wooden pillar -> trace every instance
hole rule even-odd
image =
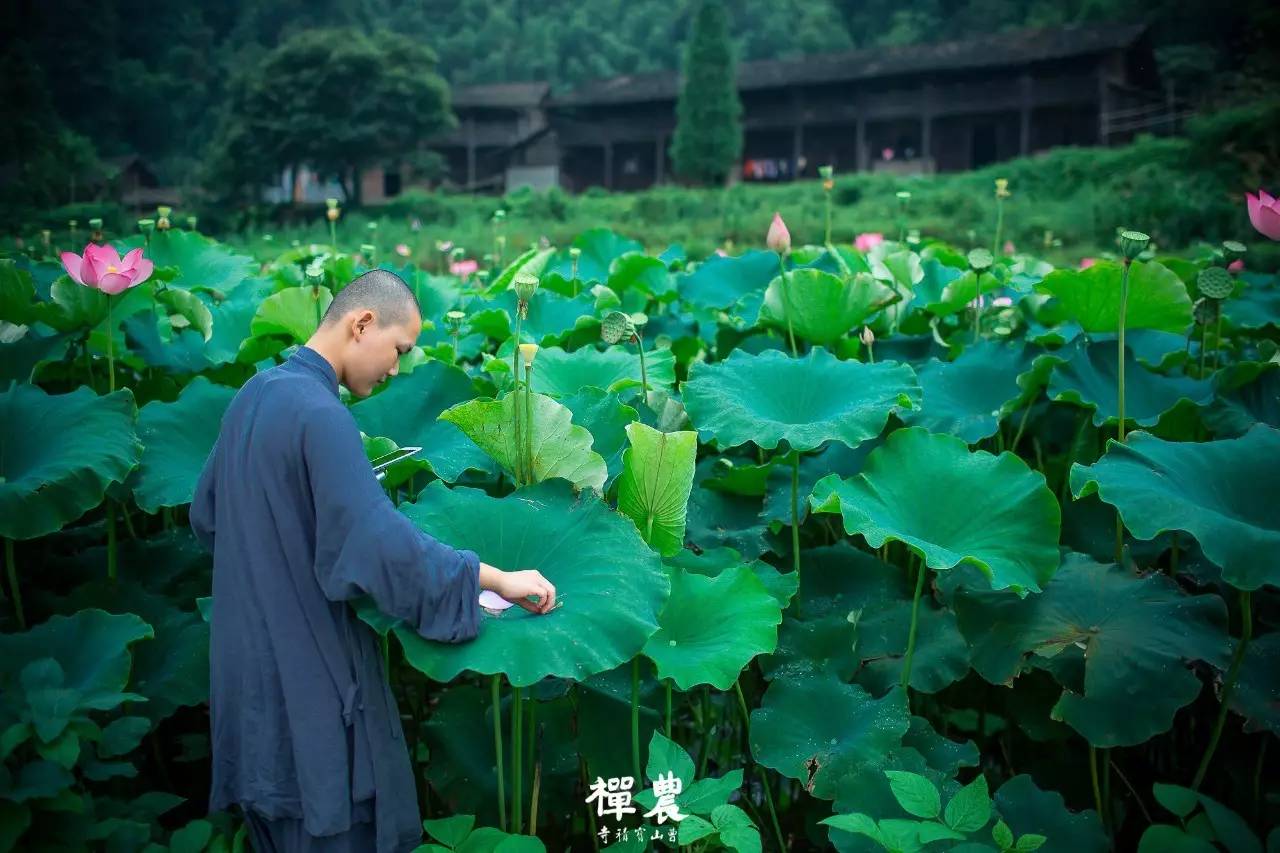
[[[792,173],[792,179],[799,178],[798,172],[800,160],[803,154],[803,124],[797,122],[793,129]]]
[[[467,168],[467,189],[473,192],[476,181],[476,152],[474,119],[469,117],[466,120],[466,146]]]
[[[928,168],[932,153],[932,131],[934,104],[934,87],[927,83],[922,86],[921,98],[922,108],[921,120],[922,124],[921,143],[921,158],[927,162],[925,164]]]
[[[1030,155],[1031,145],[1031,123],[1033,103],[1033,79],[1029,73],[1023,73],[1020,78],[1021,99],[1020,116],[1020,143],[1019,147],[1020,155],[1024,157]]]
[[[612,189],[613,183],[613,146],[611,141],[604,142],[604,187],[607,189]]]
[[[655,185],[660,185],[664,182],[665,158],[665,134],[659,134],[656,139],[655,144]]]

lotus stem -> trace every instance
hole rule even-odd
[[[522,780],[522,693],[521,688],[513,686],[512,697],[512,740],[513,804],[513,826],[515,834],[521,834],[523,821]]]
[[[1130,261],[1126,259],[1122,267],[1121,290],[1121,302],[1118,323],[1118,409],[1119,415],[1118,440],[1123,443],[1125,439],[1125,320],[1127,304]]]
[[[1236,647],[1221,696],[1219,712],[1214,724],[1209,744],[1197,770],[1191,786],[1193,790],[1198,790],[1204,778],[1217,746],[1224,726],[1229,706],[1247,648],[1252,636],[1251,590],[1240,590],[1240,601],[1242,628],[1241,638]]]
[[[631,700],[631,739],[634,777],[637,781],[642,779],[640,760],[639,735],[639,654],[632,659]]]
[[[1017,446],[1026,426],[1032,407],[1032,403],[1028,401],[1028,405],[1020,422],[1019,427],[1009,448],[1010,452],[1016,454]]]
[[[520,395],[520,348],[521,316],[518,308],[513,343],[513,413],[515,448],[514,473],[517,488],[524,484],[524,467],[523,456],[524,446],[522,442]]]
[[[781,254],[779,254],[779,263],[782,280],[782,287],[784,310],[787,320],[787,327],[792,357],[798,357],[798,353],[793,330],[789,295],[790,291],[790,280]]]
[[[786,851],[786,847],[780,827],[771,789],[767,775],[767,771],[756,762],[752,756],[751,761],[759,772],[777,841],[779,851]],[[734,687],[742,717],[748,746],[748,755],[751,756],[751,746],[749,714],[741,688],[739,679],[735,679]]]
[[[642,390],[646,403],[649,390],[647,382],[647,372],[643,342],[642,337],[637,333],[635,337],[637,344],[640,363],[640,367],[642,384]]]
[[[973,343],[978,343],[980,338],[981,310],[981,287],[980,283],[981,275],[981,270],[975,271],[975,288],[974,311],[973,334]]]
[[[1203,378],[1205,373],[1206,334],[1207,330],[1207,324],[1201,324],[1200,355],[1200,359],[1199,372],[1197,378]]]
[[[824,245],[830,245],[831,241],[832,207],[831,191],[825,192],[825,236]]]
[[[917,558],[917,571],[907,646],[900,683],[904,689],[908,687],[917,632],[918,618],[918,610],[927,569],[923,558]]]
[[[1107,822],[1103,806],[1103,801],[1099,785],[1099,777],[1098,773],[1096,749],[1091,742],[1089,745],[1089,766],[1092,789],[1095,803],[1095,807],[1104,830],[1107,830]]]
[[[796,580],[798,585],[801,563],[799,541],[799,533],[800,519],[798,509],[800,452],[793,448],[794,457],[792,461],[791,482],[791,534],[793,558],[793,570],[796,574]],[[796,617],[801,614],[798,593],[793,603]]]
[[[108,317],[107,332],[107,349],[109,368],[109,392],[115,392],[115,382],[113,348],[113,340],[114,336],[113,332],[112,313],[112,296],[107,294]]]
[[[527,482],[531,484],[535,481],[533,443],[533,418],[531,380],[532,363],[525,366],[525,386],[524,397],[525,413],[524,424],[527,476]]]
[[[1178,567],[1178,558],[1179,554],[1178,539],[1178,531],[1173,531],[1172,536],[1170,566],[1170,575],[1176,575]]]
[[[541,779],[541,764],[540,753],[542,729],[540,727],[531,737],[534,741],[534,752],[535,760],[531,795],[529,835],[536,835],[537,823],[537,816]],[[536,710],[536,702],[531,708]]]
[[[1221,300],[1215,300],[1215,307],[1216,322],[1215,327],[1215,347],[1213,361],[1213,369],[1216,373],[1219,363],[1219,357],[1222,347],[1221,329],[1222,319]]]
[[[13,602],[15,615],[20,629],[26,631],[26,625],[16,567],[14,541],[9,538],[5,538],[5,553],[6,571],[11,595]]]
[[[575,299],[578,295],[578,259],[575,257],[571,257],[571,273],[573,281],[573,296]]]
[[[1003,199],[999,196],[996,197],[997,216],[994,241],[992,253],[994,257],[999,257],[1001,245],[1001,241],[1003,220]]]
[[[672,682],[667,678],[665,686],[666,711],[665,734],[668,739],[672,739]]]
[[[501,724],[500,687],[501,674],[494,674],[491,679],[491,703],[493,715],[493,730],[496,762],[498,807],[499,815],[499,827],[502,831],[506,832],[506,809],[504,785],[502,732]]]

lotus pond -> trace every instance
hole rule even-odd
[[[430,643],[361,602],[358,613],[379,632],[419,780],[427,850],[840,850],[1277,850],[1280,608],[1280,282],[1275,274],[1227,268],[1246,251],[1237,243],[1167,257],[1127,231],[1112,256],[1081,269],[917,239],[788,245],[701,260],[596,228],[563,247],[533,247],[511,262],[458,275],[389,263],[418,296],[425,328],[394,379],[351,407],[373,458],[405,445],[424,448],[382,480],[393,501],[425,531],[504,569],[537,568],[555,584],[563,604],[545,617],[491,606],[474,642]],[[115,295],[71,275],[54,255],[0,259],[0,528],[6,561],[0,659],[0,850],[244,850],[244,832],[228,814],[206,815],[209,560],[188,531],[185,508],[236,387],[310,337],[330,299],[371,260],[327,245],[296,245],[264,264],[187,228],[105,242],[146,262]]]

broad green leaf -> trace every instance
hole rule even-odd
[[[768,450],[785,440],[792,449],[813,450],[827,441],[841,441],[852,447],[879,434],[891,413],[918,407],[921,393],[914,373],[906,364],[891,363],[868,364],[855,361],[841,361],[819,346],[800,358],[792,358],[776,350],[755,356],[736,349],[727,360],[713,364],[694,363],[682,392],[689,415],[703,440],[715,440],[723,449],[750,441]]]
[[[963,272],[958,278],[947,283],[936,300],[926,304],[925,309],[935,315],[942,317],[964,312],[968,315],[972,312],[970,304],[981,295],[1000,289],[1004,284],[1003,278],[989,270],[979,275],[972,270]],[[965,317],[966,322],[972,322],[969,316]]]
[[[36,318],[36,293],[30,273],[26,270],[18,268],[12,259],[2,259],[0,263],[0,319],[16,325],[26,325]]]
[[[1218,853],[1218,848],[1208,841],[1185,832],[1176,826],[1165,824],[1152,824],[1146,828],[1138,844],[1137,853]]]
[[[972,782],[965,786],[947,803],[944,813],[944,819],[947,826],[959,832],[968,833],[982,829],[990,819],[991,809],[991,801],[985,776],[979,774]]]
[[[211,823],[202,819],[191,822],[175,832],[170,838],[170,853],[202,853],[206,848],[212,836],[213,828]]]
[[[780,270],[778,255],[772,251],[750,250],[740,256],[730,257],[714,255],[698,265],[694,271],[678,277],[678,289],[683,300],[692,305],[727,309],[749,294],[764,290]]]
[[[568,482],[552,480],[521,489],[498,500],[475,488],[449,488],[434,480],[404,512],[427,533],[460,549],[472,549],[489,564],[538,570],[552,582],[563,605],[548,614],[536,615],[514,605],[497,617],[483,616],[479,637],[463,644],[429,642],[402,625],[394,630],[410,663],[436,681],[447,682],[465,670],[486,674],[505,673],[514,686],[529,686],[551,675],[579,680],[616,667],[635,656],[658,627],[658,615],[669,593],[670,582],[656,555],[645,546],[633,524],[587,492],[574,497]]]
[[[866,321],[869,316],[894,299],[894,292],[865,272],[847,279],[814,269],[789,271],[785,285],[781,274],[772,280],[766,291],[759,318],[760,323],[780,328],[785,335],[788,326],[786,317],[791,316],[791,329],[798,338],[820,345],[829,346]]]
[[[1094,409],[1093,425],[1115,424],[1119,417],[1117,390],[1118,386],[1117,349],[1114,342],[1099,341],[1080,348],[1070,360],[1054,367],[1048,389],[1050,399],[1075,403]],[[1180,401],[1187,401],[1197,406],[1207,405],[1213,398],[1212,381],[1179,376],[1163,376],[1145,368],[1127,351],[1125,378],[1125,423],[1135,422],[1141,426],[1153,426]]]
[[[1109,261],[1100,261],[1085,270],[1055,270],[1036,286],[1037,291],[1055,296],[1066,314],[1081,325],[1086,332],[1118,332],[1121,300],[1121,264]],[[1191,323],[1191,300],[1186,287],[1173,272],[1156,262],[1135,262],[1131,265],[1125,314],[1125,329],[1154,329],[1182,333]]]
[[[178,269],[178,276],[168,283],[168,287],[184,289],[203,288],[229,294],[257,270],[257,262],[251,257],[237,253],[227,245],[188,230],[153,231],[148,242],[139,234],[120,242],[121,254],[133,248],[145,246],[144,255],[158,267],[172,267]]]
[[[189,291],[172,288],[167,288],[156,295],[156,301],[165,308],[174,329],[189,327],[198,332],[206,343],[212,338],[213,317],[211,311],[197,295]]]
[[[511,287],[516,274],[525,273],[540,277],[554,254],[555,249],[541,249],[533,248],[524,252],[506,267],[485,289],[485,296],[491,296],[500,293]]]
[[[906,413],[902,416],[904,423],[925,428],[932,432],[952,434],[971,444],[995,434],[1001,419],[1013,411],[1024,394],[1022,389],[1024,382],[1034,383],[1035,366],[1024,355],[1024,347],[985,340],[968,348],[952,362],[931,359],[917,371],[923,401],[919,410]]]
[[[682,782],[681,789],[687,789],[694,780],[695,772],[694,762],[681,746],[667,738],[661,732],[655,731],[651,737],[647,749],[648,760],[645,769],[646,779],[655,780],[671,771]]]
[[[992,834],[993,839],[1001,849],[1012,847],[1014,843],[1014,837],[1012,832],[1008,825],[1002,820],[999,820],[993,829]]]
[[[717,832],[715,826],[701,817],[691,814],[679,823],[678,836],[678,844],[683,845],[691,844]]]
[[[144,717],[126,716],[114,720],[102,730],[102,738],[98,745],[98,756],[102,758],[124,755],[136,748],[151,727],[151,721]]]
[[[659,618],[659,629],[647,642],[643,652],[656,662],[659,678],[670,678],[680,690],[688,691],[699,684],[709,684],[721,691],[729,690],[754,655],[772,652],[777,642],[777,627],[782,618],[780,605],[747,566],[737,565],[724,570],[714,577],[691,573],[675,567],[671,574],[671,594]],[[725,632],[724,625],[734,625],[734,631]]]
[[[590,346],[568,353],[556,346],[540,349],[535,360],[532,381],[534,391],[560,398],[571,396],[589,386],[612,392],[641,387],[640,360],[634,345],[616,345],[600,351]],[[675,382],[675,356],[669,348],[653,348],[646,342],[645,365],[645,376],[651,389],[658,388],[671,389]]]
[[[37,386],[14,384],[0,394],[0,537],[21,540],[47,535],[64,527],[101,503],[111,482],[123,483],[142,455],[143,447],[135,431],[136,410],[132,391],[125,389],[101,396],[82,386],[67,394],[50,395]]]
[[[819,480],[810,499],[814,512],[841,512],[847,533],[862,535],[872,549],[891,539],[904,542],[922,555],[926,566],[943,571],[969,562],[985,573],[993,589],[1009,588],[1022,594],[1040,589],[1057,568],[1060,512],[1057,500],[1047,488],[1043,475],[1009,452],[994,456],[984,451],[971,452],[961,439],[910,428],[896,431],[867,460],[862,474],[844,481],[834,474]]]
[[[513,478],[517,459],[522,455],[514,430],[515,407],[520,406],[520,428],[519,441],[531,443],[533,472],[536,482],[558,477],[569,481],[578,489],[602,490],[607,474],[604,459],[591,449],[592,436],[585,428],[572,423],[572,414],[569,409],[547,396],[534,393],[527,409],[525,394],[508,393],[499,400],[478,399],[455,405],[439,414],[439,420],[453,424],[501,465]],[[525,415],[532,411],[532,425]]]
[[[471,815],[455,815],[450,817],[432,820],[424,820],[423,827],[429,836],[450,848],[457,848],[471,832],[475,823],[475,817]]]
[[[633,289],[656,298],[660,298],[676,292],[676,286],[664,262],[660,259],[637,252],[630,252],[612,260],[607,286],[616,293],[623,293]]]
[[[761,853],[762,848],[759,831],[751,822],[749,817],[737,806],[730,804],[723,804],[712,811],[711,820],[719,832],[720,841],[729,849],[742,853]]]
[[[693,481],[697,443],[697,434],[690,431],[663,433],[638,422],[632,422],[625,427],[631,447],[623,453],[623,470],[618,482],[617,509],[634,521],[646,543],[663,556],[670,556],[682,550],[688,501]]]
[[[735,566],[746,565],[774,598],[782,609],[786,608],[798,589],[798,579],[793,571],[784,573],[762,560],[746,560],[732,548],[723,547],[704,550],[699,555],[690,550],[684,550],[666,560],[667,565],[681,568],[694,573],[714,577]]]
[[[972,588],[956,594],[953,600],[960,628],[970,645],[974,668],[991,683],[1007,684],[1030,662],[1049,668],[1065,689],[1051,715],[1073,727],[1095,746],[1121,746],[1139,744],[1170,728],[1176,711],[1196,699],[1202,682],[1187,664],[1198,659],[1222,667],[1227,657],[1226,614],[1222,599],[1215,595],[1186,596],[1168,577],[1158,573],[1139,578],[1115,567],[1102,565],[1077,555],[1070,555],[1040,595],[1021,600],[1006,594]]]
[[[139,465],[130,481],[138,506],[148,513],[156,513],[162,508],[191,503],[198,478],[218,436],[222,417],[236,393],[236,389],[212,383],[202,376],[196,376],[180,393],[178,400],[172,403],[153,401],[140,410],[138,418],[138,435],[144,446]]]
[[[1102,501],[1117,507],[1126,526],[1138,539],[1151,539],[1165,531],[1187,530],[1197,541],[1208,558],[1222,568],[1223,579],[1241,590],[1255,590],[1265,584],[1280,585],[1280,562],[1258,559],[1258,555],[1276,553],[1280,545],[1280,521],[1274,510],[1280,500],[1280,430],[1260,424],[1239,438],[1208,442],[1170,442],[1141,431],[1130,434],[1123,445],[1109,440],[1106,453],[1092,466],[1073,465],[1070,475],[1072,494],[1078,498],[1097,492]]]
[[[1263,853],[1263,847],[1249,825],[1239,814],[1204,794],[1198,792],[1197,797],[1211,826],[1216,840],[1232,853]]]
[[[838,814],[822,819],[818,823],[830,826],[843,831],[867,836],[878,842],[882,841],[883,837],[875,821],[869,816],[859,813],[851,813],[849,814]]]
[[[1246,718],[1245,731],[1267,730],[1280,735],[1280,668],[1274,665],[1280,654],[1280,632],[1272,631],[1252,640],[1244,658],[1236,687],[1232,695],[1232,708]]]
[[[924,818],[937,818],[942,810],[938,791],[928,779],[920,775],[904,771],[885,770],[885,774],[889,778],[891,790],[898,802],[906,812],[914,816]]]
[[[1062,796],[1055,791],[1040,791],[1029,775],[1021,774],[1008,780],[998,789],[993,798],[995,807],[1002,819],[1020,836],[1027,834],[1042,834],[1048,839],[1040,849],[1048,853],[1104,853],[1111,847],[1096,813],[1091,810],[1075,813],[1068,811]]]
[[[474,398],[475,390],[469,377],[459,368],[436,361],[428,361],[413,370],[411,374],[394,377],[384,390],[354,404],[350,410],[361,430],[370,435],[388,437],[399,446],[418,446],[424,448],[416,458],[425,458],[438,476],[451,483],[469,469],[487,470],[493,466],[486,454],[454,426],[438,419],[442,412]]]
[[[1195,809],[1197,805],[1196,791],[1177,785],[1156,782],[1153,786],[1153,793],[1157,802],[1181,819],[1187,818]]]
[[[760,707],[750,713],[751,751],[756,760],[787,777],[799,780],[806,791],[824,800],[835,797],[837,780],[858,765],[877,762],[886,751],[898,745],[909,726],[905,693],[898,689],[876,700],[858,686],[840,683],[834,676],[808,673],[774,680],[765,693]]]
[[[592,435],[592,449],[603,457],[607,467],[608,475],[606,485],[621,473],[624,453],[628,445],[626,426],[639,418],[636,409],[622,403],[616,393],[606,392],[598,388],[587,387],[574,394],[559,401],[571,411],[574,423],[587,429]]]
[[[298,343],[305,343],[317,330],[323,316],[333,299],[332,293],[325,286],[315,287],[308,286],[287,288],[266,298],[258,307],[249,328],[253,336],[285,335]]]

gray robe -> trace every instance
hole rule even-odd
[[[355,421],[339,396],[336,372],[322,355],[302,345],[287,362],[253,376],[238,392],[223,417],[220,434],[199,478],[190,512],[191,528],[214,557],[210,661],[212,780],[209,809],[216,812],[236,803],[269,818],[302,818],[307,832],[318,837],[350,829],[353,803],[376,796],[377,853],[401,853],[421,844],[422,828],[415,785],[401,723],[373,630],[357,618],[346,601],[368,595],[382,612],[402,619],[425,638],[446,642],[468,641],[479,634],[479,560],[476,552],[449,547],[419,530],[387,497],[366,458]]]

